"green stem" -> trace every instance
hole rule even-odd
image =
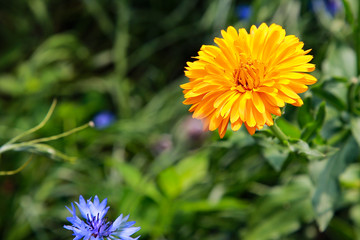
[[[26,142],[29,144],[33,144],[42,142],[46,142],[56,140],[62,138],[63,138],[77,132],[82,130],[88,127],[93,127],[94,125],[94,123],[92,122],[90,122],[83,125],[70,130],[60,134],[49,137],[41,138],[33,140]]]
[[[81,126],[70,130],[60,134],[48,137],[42,138],[37,139],[25,142],[17,143],[6,144],[0,147],[0,155],[4,152],[17,149],[24,147],[29,146],[43,142],[46,142],[55,140],[68,136],[72,134],[80,131],[88,127],[93,127],[94,125],[93,121],[88,123]]]
[[[6,143],[3,145],[9,145],[15,142],[23,137],[32,133],[42,128],[47,122],[50,118],[55,108],[57,102],[56,99],[54,99],[50,108],[44,119],[36,126],[32,128],[17,136],[10,140]]]
[[[6,171],[0,171],[0,176],[9,175],[13,175],[21,171],[29,164],[32,159],[32,154],[29,159],[22,165],[18,168],[14,170]]]
[[[288,138],[281,130],[276,124],[276,122],[273,122],[275,123],[271,126],[269,126],[270,129],[277,138],[279,139],[282,144],[287,145],[288,145]]]
[[[355,37],[355,45],[357,61],[357,76],[359,76],[360,74],[360,31],[359,33],[360,27],[360,3],[358,3],[358,12],[356,21],[354,25],[353,30]]]

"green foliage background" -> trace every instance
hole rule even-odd
[[[127,214],[141,227],[141,239],[163,240],[168,239],[216,240],[237,239],[253,240],[280,239],[298,240],[311,239],[360,239],[360,168],[359,155],[360,133],[360,90],[359,79],[360,33],[357,0],[344,1],[344,7],[333,17],[324,11],[311,12],[310,1],[290,0],[257,0],[248,2],[227,0],[100,0],[67,1],[53,0],[17,0],[0,3],[0,116],[1,144],[38,124],[46,114],[54,97],[59,101],[52,117],[43,128],[29,136],[28,140],[58,134],[89,122],[99,111],[110,110],[116,115],[117,121],[106,129],[87,129],[63,139],[49,142],[49,146],[78,159],[73,163],[53,155],[34,154],[29,165],[17,175],[0,177],[0,240],[31,239],[72,239],[71,233],[63,228],[69,213],[64,207],[82,195],[87,199],[97,194],[101,200],[108,197],[110,220],[122,213]],[[298,36],[312,52],[317,69],[314,75],[320,80],[303,95],[304,107],[285,106],[283,117],[277,119],[277,125],[290,138],[289,145],[282,145],[267,128],[251,136],[243,129],[234,133],[229,131],[221,141],[216,133],[199,133],[197,122],[192,122],[179,85],[187,81],[183,73],[185,63],[196,55],[202,44],[212,44],[213,38],[229,25],[245,29],[262,22],[281,24],[291,34]],[[22,165],[30,156],[29,149],[1,154],[0,171],[11,170]],[[250,20],[238,20],[235,7],[246,3],[253,6]]]

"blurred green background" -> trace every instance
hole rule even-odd
[[[359,86],[356,53],[360,47],[356,42],[348,11],[357,19],[357,0],[347,1],[348,9],[339,1],[262,0],[248,1],[222,0],[72,0],[18,0],[0,2],[0,127],[2,144],[41,122],[55,97],[58,102],[53,115],[44,127],[24,140],[57,135],[93,120],[97,126],[48,144],[66,155],[78,158],[74,163],[63,160],[53,161],[54,156],[33,155],[30,164],[20,173],[10,176],[0,176],[0,240],[31,239],[72,239],[71,232],[62,228],[70,214],[65,208],[82,195],[87,199],[97,194],[101,200],[107,197],[110,207],[109,220],[113,220],[121,213],[130,214],[130,220],[140,227],[141,239],[164,240],[169,239],[216,240],[239,239],[251,240],[282,239],[296,240],[313,239],[360,239],[360,169],[358,145],[360,141]],[[201,123],[191,118],[179,85],[187,81],[183,73],[187,61],[191,61],[203,44],[213,44],[213,38],[220,35],[220,31],[230,25],[248,30],[250,26],[261,22],[281,24],[289,34],[296,34],[305,44],[304,49],[311,49],[317,69],[314,74],[320,81],[302,96],[305,103],[301,108],[287,106],[283,117],[278,119],[279,127],[296,141],[290,150],[279,146],[266,129],[251,137],[244,129],[234,133],[230,131],[220,141],[217,132],[202,132]],[[32,154],[23,151],[2,153],[0,165],[2,171],[15,169],[23,164]]]

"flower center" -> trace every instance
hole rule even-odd
[[[241,86],[246,90],[251,90],[258,87],[264,78],[264,74],[265,70],[264,64],[257,61],[258,60],[252,60],[250,59],[245,62],[240,62],[238,69],[234,69],[233,75],[235,82],[237,86]]]
[[[106,222],[106,219],[100,219],[99,216],[99,212],[96,217],[90,217],[88,213],[87,218],[87,222],[90,227],[90,229],[92,232],[92,236],[97,237],[108,237],[111,233],[109,230],[110,226],[110,222]]]

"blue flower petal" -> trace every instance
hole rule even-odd
[[[103,129],[111,125],[116,119],[114,114],[109,111],[101,111],[103,112],[99,112],[93,119],[93,123],[94,121],[95,128],[99,129]]]
[[[250,18],[251,17],[252,9],[251,5],[247,5],[243,4],[244,5],[238,5],[236,8],[236,13],[237,15],[240,20],[244,19],[246,20]]]
[[[137,239],[140,237],[135,238],[129,237],[133,234],[138,231],[141,227],[130,227],[135,224],[135,221],[127,222],[129,215],[124,218],[122,214],[112,223],[106,221],[105,216],[110,206],[106,206],[107,202],[107,199],[104,199],[101,203],[97,195],[94,197],[94,201],[91,201],[91,198],[86,201],[80,194],[79,203],[75,202],[84,220],[80,219],[76,214],[75,204],[71,203],[72,209],[66,207],[73,216],[66,219],[73,225],[64,225],[65,229],[73,231],[73,235],[75,236],[74,240],[84,239],[85,240],[103,240],[108,238],[112,239],[131,240]]]
[[[97,195],[95,195],[93,204],[97,207],[98,207],[100,202],[99,203],[99,199]],[[89,201],[88,202],[89,204]]]
[[[128,228],[124,228],[121,232],[120,236],[129,236],[133,234],[141,229],[140,227],[132,227]]]
[[[79,203],[75,202],[78,207],[81,214],[83,218],[87,219],[88,215],[90,215],[91,214],[87,204],[82,196],[80,195],[79,199]],[[90,199],[88,201],[92,199],[90,197]]]

